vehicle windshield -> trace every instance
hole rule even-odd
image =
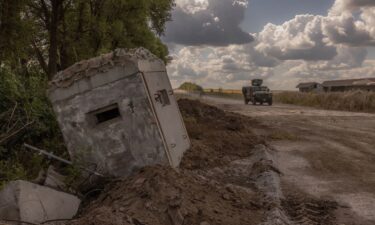
[[[262,86],[263,87],[254,87],[254,91],[266,91],[270,90],[266,87]]]

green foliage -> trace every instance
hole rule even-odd
[[[51,106],[46,96],[47,84],[56,71],[64,69],[80,60],[87,59],[118,48],[126,48],[145,47],[165,61],[167,61],[168,49],[161,41],[159,37],[164,31],[165,23],[171,19],[171,10],[174,6],[174,0],[26,0],[0,0],[0,185],[12,179],[30,179],[36,176],[41,168],[46,167],[49,162],[42,157],[26,151],[22,146],[24,142],[50,151],[65,158],[69,158]],[[72,179],[78,176],[73,168],[68,174],[72,174]]]
[[[142,46],[148,49],[158,56],[165,60],[168,54],[167,48],[150,28],[149,23],[150,21],[153,29],[158,33],[164,32],[164,24],[170,17],[169,11],[173,5],[173,1],[167,0],[150,1],[146,0],[119,0],[93,1],[81,0],[79,1],[74,1],[71,6],[67,11],[63,22],[65,29],[64,34],[64,38],[60,43],[65,55],[60,66],[64,68],[77,61],[101,54],[117,48],[132,48]],[[157,17],[162,15],[163,18]]]
[[[30,179],[36,177],[40,169],[47,165],[48,161],[42,157],[26,150],[22,146],[24,142],[43,148],[54,150],[54,153],[66,157],[66,151],[63,144],[62,137],[57,124],[54,114],[45,94],[46,77],[31,68],[27,78],[16,74],[6,67],[0,68],[0,168],[0,185],[4,182],[15,179]]]
[[[179,89],[189,91],[193,91],[202,92],[204,91],[202,87],[194,83],[188,82],[183,83],[182,85],[180,85]]]
[[[79,61],[93,57],[113,50],[117,48],[126,48],[145,47],[167,63],[168,50],[159,37],[164,31],[165,23],[171,19],[171,10],[174,6],[174,0],[44,0],[0,0],[0,62],[7,61],[15,66],[38,62],[41,69],[52,78],[56,70],[50,70],[51,65],[57,69],[62,70]]]
[[[20,58],[25,58],[26,54],[25,50],[30,43],[30,36],[31,26],[24,20],[22,20],[21,14],[25,9],[26,4],[27,0],[0,0],[0,63],[4,60],[10,59],[14,63],[20,63],[16,61]]]

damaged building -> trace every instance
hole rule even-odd
[[[375,78],[363,78],[361,79],[357,79],[337,80],[332,80],[323,82],[322,84],[325,92],[337,92],[352,91],[356,90],[369,91],[375,91]]]
[[[321,84],[316,82],[307,82],[305,83],[301,83],[296,86],[296,88],[298,88],[300,92],[319,92],[323,91],[323,88]]]
[[[111,53],[85,61],[80,62],[57,74],[52,81],[48,92],[68,149],[72,159],[81,161],[88,167],[108,176],[124,177],[129,175],[134,171],[147,165],[166,164],[177,167],[185,151],[191,146],[166,70],[164,62],[141,47],[140,49],[130,50],[119,49]]]

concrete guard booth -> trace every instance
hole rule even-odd
[[[50,83],[48,95],[52,103],[69,152],[72,158],[106,175],[120,177],[128,176],[135,170],[147,165],[168,164],[174,167],[178,167],[184,152],[190,148],[190,141],[184,124],[163,62],[147,50],[140,48],[131,50],[118,49],[111,53],[77,63],[64,71],[58,73]]]

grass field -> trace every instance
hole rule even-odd
[[[274,98],[274,102],[279,103],[313,107],[324,109],[335,110],[347,111],[362,112],[375,112],[375,92],[357,91],[342,92],[328,93],[304,93],[293,91],[273,91]],[[240,90],[211,89],[205,89],[203,94],[210,96],[217,96],[226,98],[237,99],[244,99]]]
[[[325,109],[334,110],[354,111],[359,112],[375,112],[375,92],[355,91],[348,92],[322,93],[311,93],[289,92],[281,92],[274,95],[274,101],[280,103],[314,107]]]

